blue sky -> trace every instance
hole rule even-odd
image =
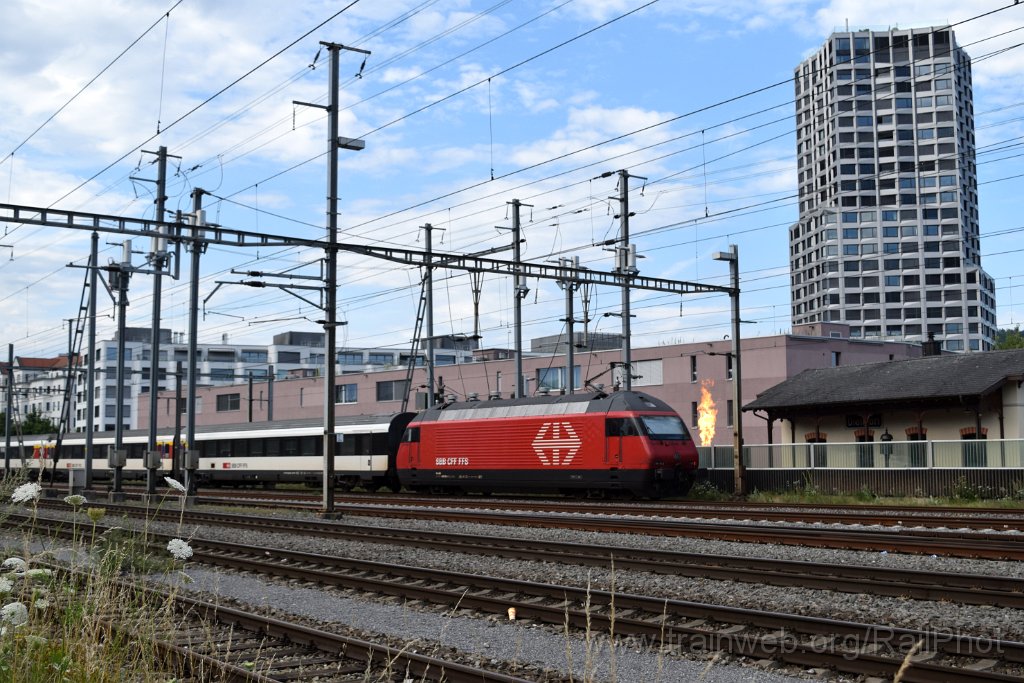
[[[622,169],[648,180],[631,180],[631,227],[643,275],[725,285],[729,270],[710,256],[736,243],[740,252],[744,337],[789,330],[788,226],[797,218],[791,79],[794,67],[839,27],[875,28],[941,25],[992,13],[954,27],[973,60],[983,266],[996,280],[999,327],[1017,325],[1024,317],[1024,269],[1020,265],[1021,140],[1024,135],[1024,8],[1006,0],[882,2],[878,0],[735,2],[607,0],[422,0],[349,3],[186,0],[35,3],[11,0],[0,7],[0,202],[153,219],[153,185],[134,178],[156,178],[151,151],[164,144],[172,155],[167,208],[189,210],[192,187],[207,189],[208,220],[235,229],[320,239],[325,233],[326,127],[321,109],[294,106],[293,101],[325,102],[328,74],[321,39],[372,51],[359,78],[362,54],[343,53],[340,135],[365,139],[365,150],[341,153],[341,241],[423,249],[421,225],[434,224],[437,251],[469,252],[508,244],[509,201],[523,201],[524,258],[540,262],[575,255],[590,269],[612,270],[612,255],[595,244],[618,235],[616,178],[599,176]],[[51,356],[67,352],[67,319],[76,317],[85,272],[88,232],[8,225],[0,247],[0,342],[14,343],[17,355]],[[283,330],[316,330],[320,311],[281,290],[239,287],[232,269],[317,275],[319,251],[211,247],[202,260],[200,342],[266,343]],[[340,346],[408,346],[419,295],[418,271],[344,254],[340,261]],[[635,347],[719,338],[728,332],[729,300],[723,295],[674,296],[637,291],[633,300]],[[468,276],[455,270],[435,274],[435,333],[473,332],[472,299]],[[486,347],[512,346],[512,287],[508,279],[488,274],[482,286],[480,325]],[[563,331],[564,295],[554,282],[531,281],[523,312],[525,339]],[[162,327],[187,331],[188,280],[164,278]],[[618,332],[618,290],[597,287],[590,302],[591,330]],[[132,277],[128,324],[149,327],[152,285],[147,275]],[[98,322],[101,339],[114,336],[113,305],[101,289]],[[121,257],[112,235],[101,235],[101,265]]]

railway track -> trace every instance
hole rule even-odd
[[[683,501],[592,502],[549,499],[538,500],[484,497],[441,498],[399,495],[355,495],[346,492],[335,499],[339,505],[379,505],[399,507],[474,509],[582,514],[604,514],[618,516],[655,516],[669,518],[736,520],[877,526],[945,528],[1024,532],[1024,511],[946,507],[837,506],[748,504]],[[256,491],[206,491],[198,498],[201,503],[213,505],[247,505],[255,507],[291,507],[297,509],[317,509],[321,503],[318,496],[292,492]]]
[[[969,558],[1008,560],[1024,560],[1024,535],[894,527],[888,530],[830,527],[793,527],[721,522],[699,522],[688,519],[674,519],[642,517],[617,517],[610,512],[571,515],[567,513],[466,509],[454,509],[439,507],[422,508],[418,507],[341,503],[338,509],[345,515],[500,524],[548,528],[566,528],[602,532],[691,537],[742,542],[767,543],[841,549],[896,552]]]
[[[734,556],[689,553],[505,537],[490,535],[484,537],[442,532],[332,523],[310,520],[262,518],[188,511],[183,519],[190,524],[207,523],[271,532],[316,535],[339,540],[409,546],[523,560],[606,567],[679,576],[816,589],[926,600],[942,600],[954,603],[1024,608],[1024,580],[991,575],[904,570],[870,566],[828,564]],[[176,522],[182,519],[180,511],[148,511],[149,519]],[[128,506],[128,510],[142,516],[139,509]],[[28,519],[14,514],[13,519]]]
[[[518,618],[560,627],[567,624],[589,633],[594,631],[671,653],[720,651],[750,657],[765,658],[801,666],[828,667],[844,673],[892,678],[902,667],[902,681],[928,683],[939,681],[1019,681],[1024,671],[1024,643],[738,608],[452,572],[193,538],[194,560],[235,569],[402,599],[502,615],[512,606]],[[153,539],[171,538],[150,533]]]
[[[315,680],[319,683],[337,683],[372,680],[377,681],[403,680],[444,681],[450,683],[528,683],[533,680],[494,669],[482,668],[455,653],[428,655],[330,632],[221,604],[215,604],[171,590],[121,580],[120,595],[135,594],[140,599],[135,605],[111,604],[96,618],[106,630],[127,642],[144,638],[152,649],[159,668],[190,679],[260,683],[287,683],[298,680]],[[80,571],[53,564],[37,565],[46,566],[73,581],[84,580]],[[173,618],[166,615],[168,605],[173,609]],[[545,674],[545,681],[560,680]],[[152,618],[158,611],[162,615],[157,621]],[[149,604],[151,609],[139,609],[142,604]]]

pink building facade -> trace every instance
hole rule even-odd
[[[696,435],[698,407],[704,387],[714,402],[717,414],[712,445],[732,444],[732,404],[734,376],[730,340],[724,340],[633,349],[633,389],[654,395],[672,405]],[[921,345],[879,340],[848,339],[846,324],[816,323],[796,327],[792,334],[741,339],[741,403],[746,404],[768,388],[806,369],[921,357]],[[324,416],[324,377],[299,377],[197,389],[196,426],[263,422]],[[337,375],[334,395],[337,420],[360,415],[386,416],[401,411],[407,372],[403,369]],[[435,367],[435,376],[444,396],[485,400],[491,395],[512,396],[514,386],[515,361],[509,358]],[[574,386],[577,393],[599,387],[611,392],[621,381],[620,368],[621,350],[578,352],[575,356]],[[528,393],[565,391],[567,374],[565,354],[524,357],[523,368]],[[744,442],[753,444],[769,442],[766,421],[750,413],[743,413]],[[418,366],[413,373],[407,411],[423,407],[426,396],[427,369]],[[158,428],[171,430],[175,423],[175,393],[162,391],[158,397]],[[139,428],[148,428],[148,393],[138,397]],[[781,436],[778,423],[771,441],[779,442]]]

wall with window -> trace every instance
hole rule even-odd
[[[797,334],[741,339],[742,403],[752,401],[757,394],[807,368],[829,367],[835,358],[841,358],[843,365],[918,357],[921,347],[890,342],[849,340],[845,324],[818,324],[797,328]],[[732,340],[724,340],[632,349],[634,388],[669,402],[689,425],[693,405],[700,400],[702,387],[707,387],[720,412],[713,443],[724,445],[732,442],[728,406],[733,397],[733,381],[728,376],[727,360],[732,350]],[[406,387],[406,368],[348,373],[336,377],[335,412],[340,419],[348,415],[390,415],[401,409]],[[511,397],[515,364],[513,358],[434,368],[437,392],[465,399],[474,394],[482,401],[495,391],[505,398]],[[280,379],[275,381],[273,415],[276,420],[322,417],[324,392],[322,376]],[[610,367],[622,363],[620,349],[576,354],[574,376],[577,391],[591,391],[600,384],[609,393],[621,378],[620,370]],[[555,394],[565,388],[565,355],[523,358],[523,370],[532,394],[542,385]],[[216,396],[226,393],[238,394],[239,409],[197,411],[197,425],[248,421],[249,386],[239,379],[233,391],[201,386],[199,396]],[[746,412],[742,418],[745,438],[750,444],[767,442],[766,421]],[[270,393],[265,382],[255,381],[253,389],[253,421],[266,421]],[[416,409],[417,396],[427,394],[427,368],[415,367],[407,409]],[[148,426],[147,396],[135,400],[140,429]],[[777,443],[783,438],[779,423],[772,438]],[[221,399],[208,398],[208,406]]]

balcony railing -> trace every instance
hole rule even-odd
[[[1024,439],[982,440],[815,443],[744,445],[744,463],[748,469],[814,469],[818,468],[841,469],[867,468],[884,469],[929,468],[1024,468]],[[733,447],[728,445],[698,447],[701,469],[733,469]]]
[[[748,488],[752,491],[780,491],[812,488],[821,493],[848,495],[866,492],[888,496],[969,496],[982,498],[1009,497],[1024,498],[1024,439],[988,440],[972,440],[774,444],[744,446],[744,459],[747,469]],[[732,490],[733,446],[698,447],[702,476],[723,490]]]

